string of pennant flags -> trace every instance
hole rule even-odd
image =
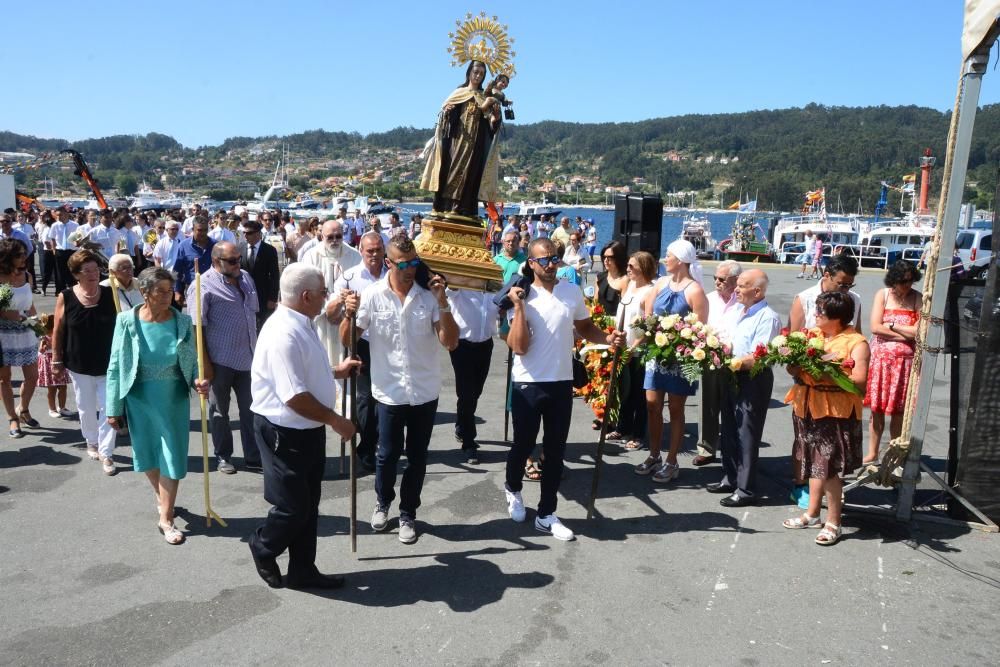
[[[24,160],[14,163],[0,165],[0,174],[10,174],[20,172],[36,170],[46,166],[60,162],[67,158],[65,155],[58,153],[46,153],[29,160]]]

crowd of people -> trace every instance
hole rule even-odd
[[[344,581],[315,568],[316,528],[328,425],[345,440],[358,432],[358,463],[374,474],[376,498],[370,525],[378,533],[390,526],[400,457],[408,459],[398,489],[398,540],[409,545],[419,539],[416,519],[442,384],[439,348],[449,350],[458,398],[453,432],[464,463],[478,465],[477,412],[498,336],[511,351],[509,404],[514,437],[506,463],[504,497],[511,520],[525,521],[524,480],[541,482],[534,528],[564,541],[575,537],[555,514],[573,402],[572,348],[576,337],[617,348],[645,343],[629,327],[607,334],[593,323],[582,287],[595,272],[593,300],[617,318],[692,313],[730,343],[739,368],[713,371],[692,383],[676,368],[630,360],[624,401],[607,436],[629,450],[649,450],[633,472],[667,485],[680,476],[687,398],[701,391],[700,434],[694,467],[722,463],[718,481],[707,486],[728,508],[758,503],[757,458],[774,382],[772,371],[751,375],[755,350],[787,326],[821,331],[831,358],[852,360],[850,377],[864,396],[846,393],[832,381],[791,368],[794,440],[791,473],[804,514],[785,522],[785,528],[820,528],[816,544],[834,545],[839,539],[842,477],[877,460],[887,414],[891,438],[898,434],[922,295],[912,289],[920,271],[902,260],[890,268],[870,310],[871,340],[863,338],[861,298],[852,290],[859,267],[852,258],[839,254],[822,267],[819,282],[797,295],[786,318],[767,305],[768,275],[730,260],[717,264],[710,289],[691,243],[673,241],[661,259],[612,241],[599,250],[592,220],[499,218],[485,227],[505,284],[506,302],[492,294],[451,289],[419,259],[413,240],[423,225],[418,213],[406,227],[394,213],[383,230],[380,219],[346,213],[324,222],[263,211],[254,219],[241,209],[210,214],[196,206],[187,212],[83,211],[4,212],[0,229],[0,282],[10,286],[12,298],[0,317],[0,387],[13,438],[38,425],[29,405],[36,385],[46,387],[50,417],[67,419],[66,388],[71,383],[87,454],[113,476],[116,438],[130,437],[133,469],[145,473],[155,493],[159,530],[170,545],[185,541],[172,519],[180,481],[187,473],[189,392],[207,396],[216,471],[228,475],[243,470],[263,473],[265,498],[273,507],[249,541],[257,572],[271,586],[332,588]],[[53,315],[43,319],[40,339],[32,322],[34,293],[46,294],[51,285],[58,297]],[[243,459],[238,459],[228,412],[235,393]],[[871,409],[868,450],[862,454],[862,405]],[[355,404],[345,413],[336,396],[353,382]],[[204,371],[199,373],[194,327],[204,330]],[[16,405],[10,373],[16,365],[24,377]],[[288,574],[283,580],[275,558],[289,550]],[[823,495],[827,498],[828,516],[819,519]],[[667,408],[666,452],[661,449]]]

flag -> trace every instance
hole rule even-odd
[[[740,203],[738,200],[734,202],[728,207],[728,210],[734,210],[741,209],[742,208]]]
[[[738,206],[738,208],[740,213],[754,213],[756,210],[757,200],[752,200]]]
[[[497,205],[493,202],[486,202],[486,206],[485,206],[488,217],[495,223],[499,218],[499,213],[497,209]]]

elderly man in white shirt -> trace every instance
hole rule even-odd
[[[299,257],[298,262],[315,267],[324,274],[326,287],[331,295],[337,295],[336,282],[347,270],[361,264],[361,254],[344,242],[344,229],[340,220],[328,220],[321,226],[320,243]],[[331,367],[337,364],[343,357],[343,349],[337,324],[333,323],[323,313],[314,321],[320,339],[327,351],[328,359]]]
[[[698,467],[716,462],[720,429],[720,410],[726,387],[726,383],[730,381],[728,369],[705,371],[702,376],[701,389],[701,404],[700,439],[697,445],[697,454],[692,461],[692,465]],[[708,325],[716,331],[725,342],[731,342],[733,328],[735,324],[733,315],[740,309],[735,290],[738,277],[743,269],[737,261],[725,260],[716,267],[714,277],[716,290],[706,295],[709,307]]]
[[[177,260],[179,247],[182,240],[179,234],[180,228],[180,223],[172,219],[167,219],[165,228],[166,234],[159,240],[154,248],[152,255],[155,265],[166,269],[172,271]]]
[[[260,331],[251,371],[251,389],[255,436],[263,464],[265,497],[273,506],[265,520],[250,537],[249,546],[259,575],[271,587],[281,587],[283,582],[276,558],[287,549],[290,555],[285,586],[289,588],[340,588],[345,581],[342,576],[320,574],[315,564],[318,515],[325,461],[325,427],[330,425],[344,440],[353,437],[354,424],[331,409],[336,401],[335,377],[348,377],[360,363],[352,360],[342,363],[332,373],[326,361],[326,354],[311,323],[322,310],[326,294],[323,275],[314,267],[294,264],[286,269],[280,279],[281,303]]]
[[[498,309],[493,301],[494,293],[477,291],[448,289],[447,293],[454,318],[459,328],[458,346],[450,352],[451,363],[455,374],[456,409],[455,438],[460,444],[467,464],[478,465],[478,444],[476,440],[477,432],[475,421],[477,405],[490,370],[493,347],[493,337],[497,334]]]
[[[444,278],[434,275],[424,288],[417,283],[418,267],[423,268],[412,241],[403,234],[392,238],[387,249],[388,279],[371,285],[360,295],[353,291],[344,297],[345,317],[341,324],[342,339],[347,343],[350,333],[349,319],[356,316],[357,328],[370,333],[372,393],[377,402],[378,428],[379,433],[375,485],[377,500],[371,524],[375,531],[385,530],[388,524],[388,512],[395,495],[396,465],[405,448],[408,463],[400,487],[399,540],[407,545],[417,540],[415,521],[426,468],[427,453],[437,408],[441,384],[439,348],[456,349],[459,331],[446,296]]]

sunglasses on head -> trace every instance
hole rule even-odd
[[[421,260],[419,258],[415,258],[408,261],[397,262],[393,262],[387,258],[386,260],[387,264],[391,266],[395,266],[399,270],[405,270],[409,268],[416,268],[421,264]]]
[[[536,263],[543,268],[547,268],[551,264],[555,265],[561,263],[561,259],[558,255],[554,255],[550,257],[529,258],[529,261]]]

